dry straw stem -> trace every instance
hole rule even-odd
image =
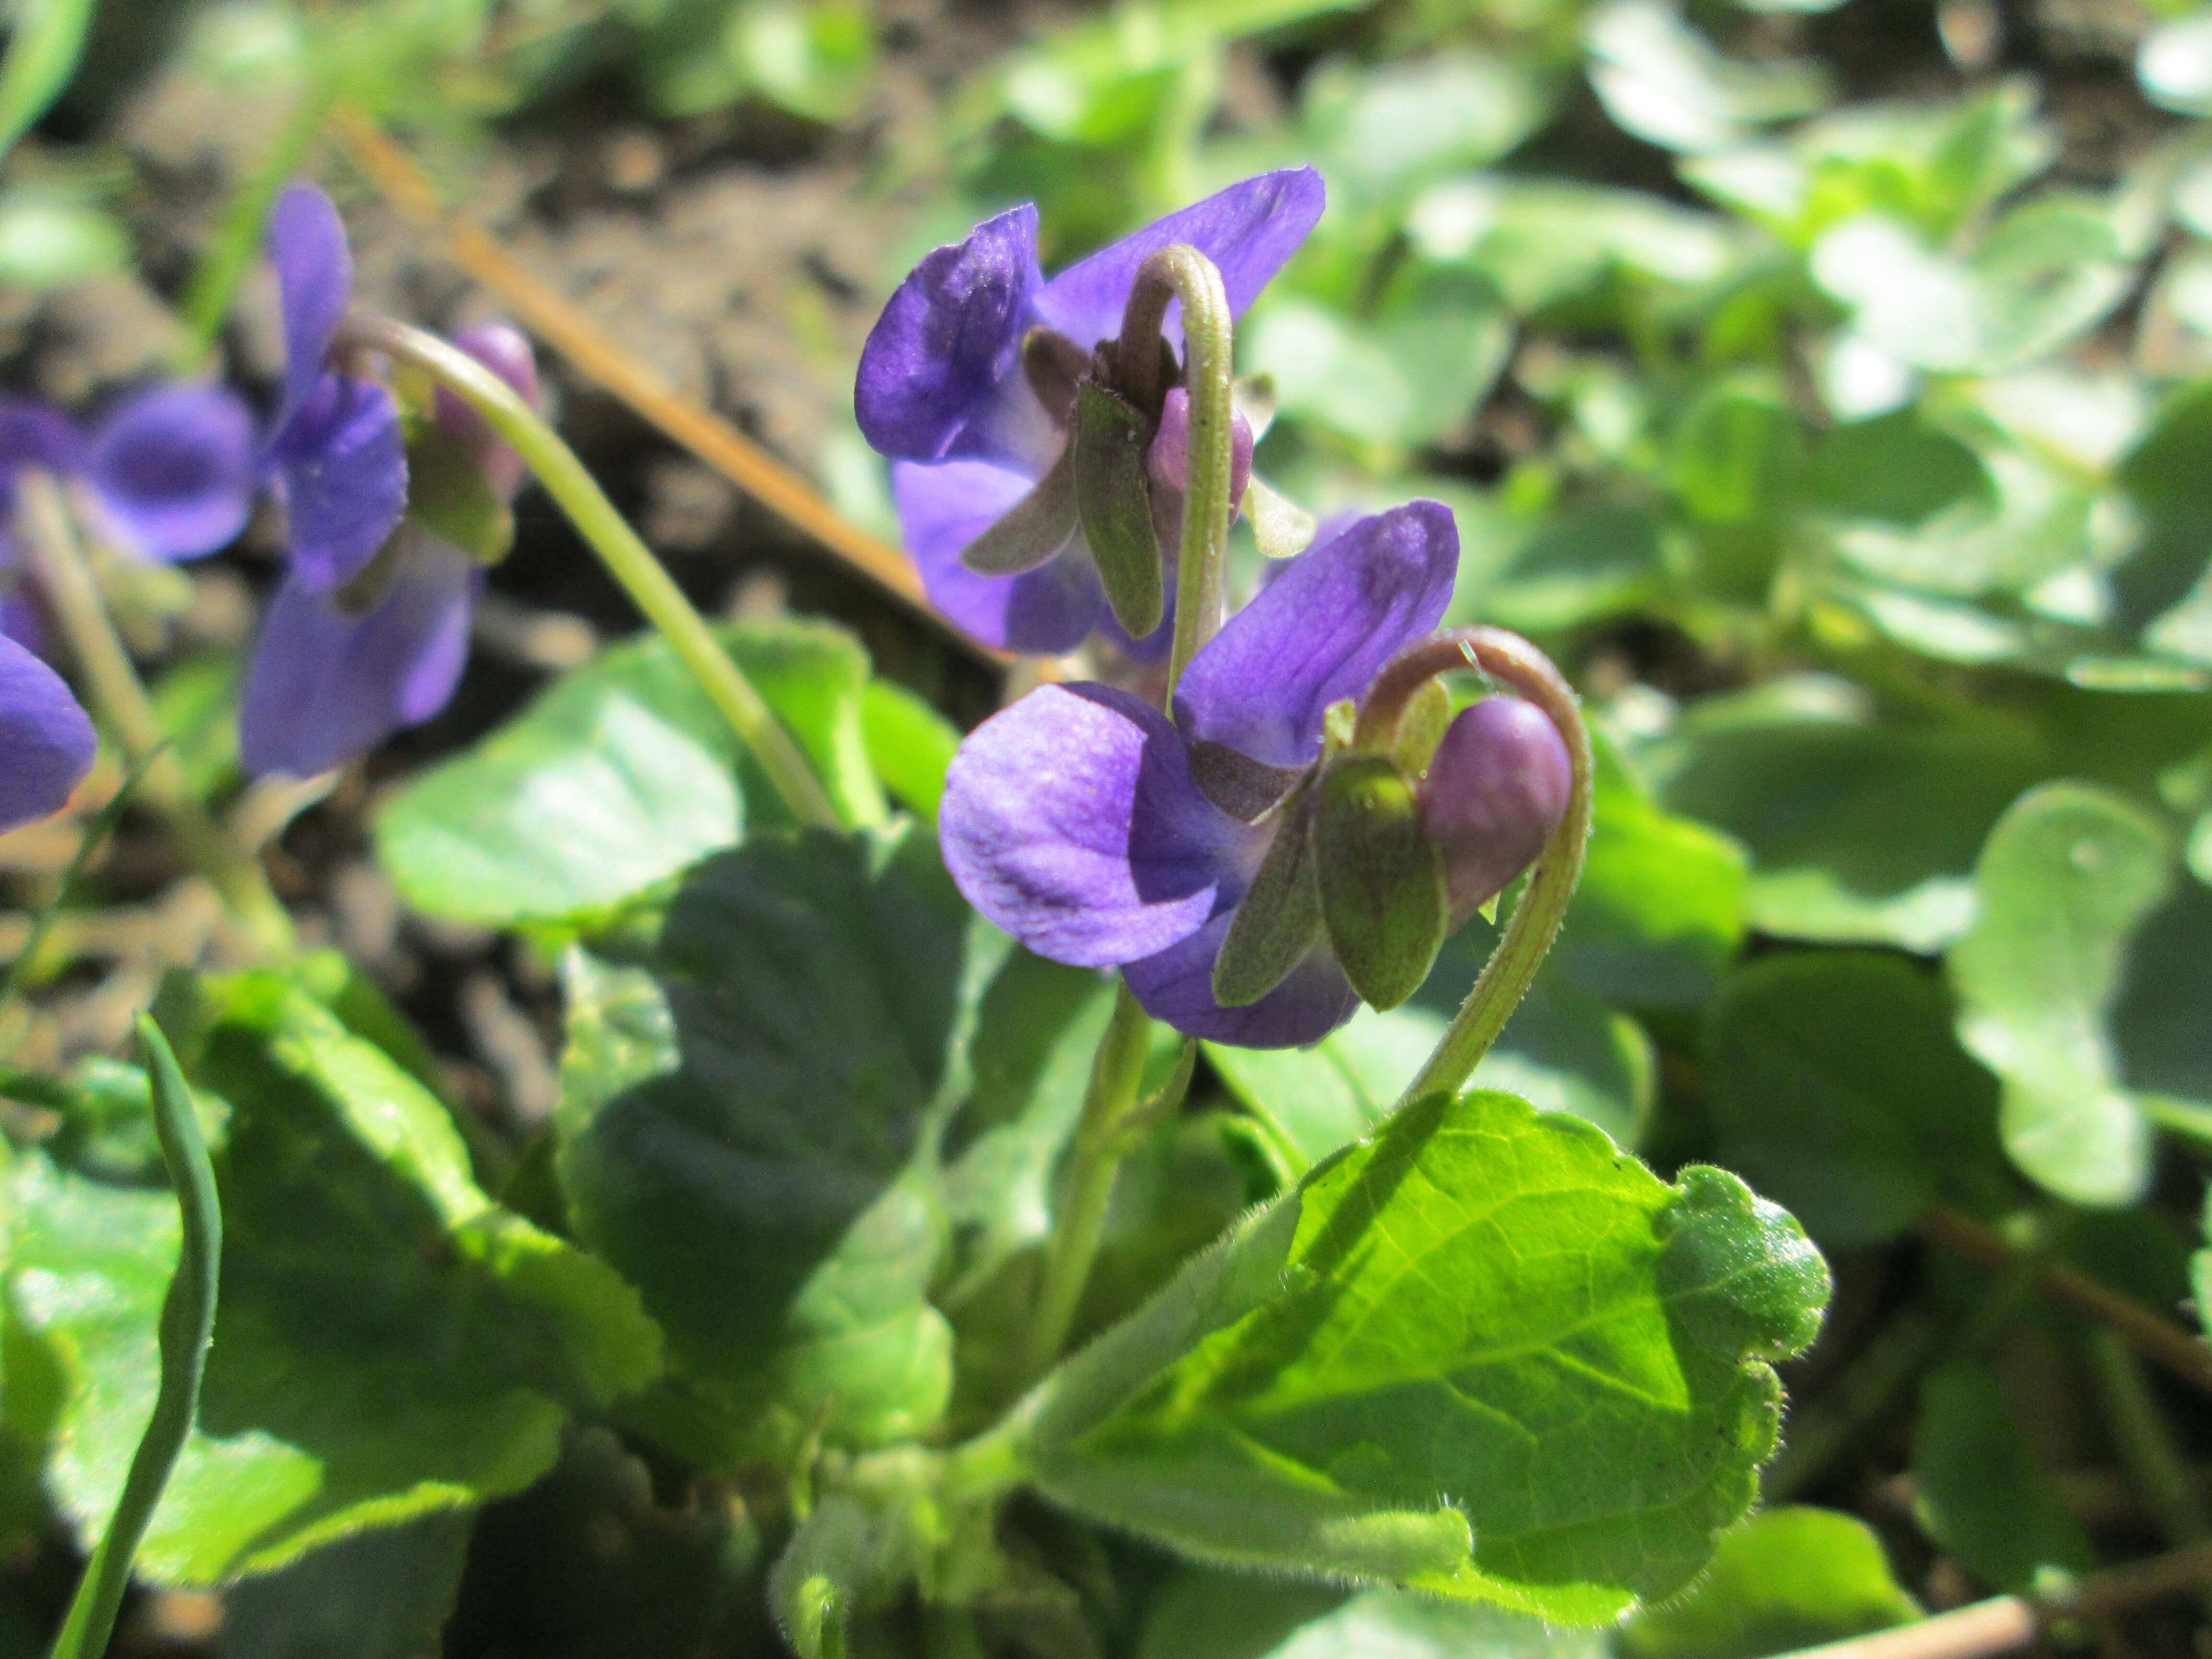
[[[1990,1269],[1999,1271],[2024,1265],[2031,1267],[2042,1289],[2112,1330],[2147,1358],[2199,1389],[2212,1393],[2212,1346],[2132,1299],[2114,1291],[2081,1272],[2059,1263],[2036,1260],[1982,1223],[1948,1206],[1938,1205],[1923,1215],[1920,1228],[1926,1237]]]
[[[2034,1642],[2053,1620],[2092,1618],[2197,1590],[2212,1583],[2212,1544],[2195,1546],[2087,1577],[2063,1595],[2044,1597],[2009,1595],[1983,1601],[1921,1621],[1783,1656],[1781,1659],[1970,1659],[2010,1651]]]
[[[568,298],[532,273],[482,228],[446,211],[432,183],[372,118],[355,107],[340,106],[331,118],[355,161],[401,218],[439,237],[453,263],[501,300],[523,325],[557,349],[586,379],[605,389],[783,520],[984,659],[1001,663],[1005,657],[976,642],[931,609],[915,569],[902,552],[846,520],[802,477],[703,405],[669,386],[653,369],[619,347]]]

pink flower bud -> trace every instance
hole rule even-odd
[[[510,497],[520,489],[526,471],[520,457],[495,436],[473,409],[441,384],[435,392],[434,424],[477,459],[489,482],[501,495]],[[526,336],[508,324],[494,322],[474,325],[453,337],[453,343],[491,370],[535,408],[539,402],[539,386],[533,351]]]
[[[1186,489],[1189,419],[1188,393],[1185,388],[1174,387],[1166,393],[1158,431],[1149,453],[1149,470],[1155,487],[1180,495]],[[1249,479],[1255,440],[1249,425],[1241,413],[1232,416],[1231,500],[1233,511],[1242,501]]]
[[[1571,788],[1571,763],[1565,744],[1549,718],[1534,705],[1520,698],[1496,695],[1462,710],[1447,727],[1419,788],[1422,825],[1444,856],[1448,895],[1453,926],[1464,921],[1530,864],[1565,815]]]

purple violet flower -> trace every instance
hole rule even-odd
[[[358,575],[399,522],[407,500],[407,466],[400,411],[390,391],[371,380],[336,371],[330,363],[333,337],[351,300],[352,262],[342,222],[329,198],[313,185],[295,183],[281,196],[272,213],[267,247],[278,278],[286,356],[283,395],[269,447],[268,463],[282,484],[289,519],[289,575],[314,591],[329,592]]]
[[[904,540],[933,605],[982,641],[1012,650],[1054,654],[1073,649],[1109,616],[1103,591],[1079,531],[1034,568],[1012,574],[982,574],[962,563],[962,551],[1032,492],[1065,450],[1075,380],[1091,362],[1094,345],[1116,337],[1138,266],[1156,249],[1178,242],[1196,246],[1219,267],[1233,313],[1241,315],[1310,232],[1323,209],[1324,185],[1311,167],[1261,174],[1161,220],[1045,281],[1036,257],[1036,209],[1027,204],[979,225],[963,243],[940,247],[923,260],[895,293],[862,349],[854,403],[860,429],[875,448],[893,459],[892,484]],[[1156,456],[1155,476],[1181,477],[1181,457]],[[1182,344],[1178,309],[1171,307],[1164,331],[1170,346]],[[1164,424],[1156,441],[1178,441]]]
[[[1310,1044],[1351,1015],[1357,1000],[1325,941],[1312,947],[1275,988],[1244,1007],[1222,1007],[1212,993],[1212,968],[1230,926],[1285,815],[1257,806],[1249,789],[1272,779],[1275,795],[1321,756],[1325,711],[1338,700],[1358,697],[1393,656],[1438,625],[1455,577],[1459,541],[1448,508],[1419,501],[1357,522],[1297,558],[1193,659],[1174,696],[1174,722],[1128,693],[1088,682],[1040,688],[985,723],[963,742],[949,773],[939,827],[947,866],[971,904],[1042,956],[1079,966],[1118,966],[1146,1011],[1189,1035],[1257,1048]]]
[[[483,586],[484,567],[474,557],[413,516],[406,516],[350,585],[333,590],[321,586],[297,560],[270,605],[248,671],[240,710],[240,758],[249,772],[311,775],[342,763],[396,732],[430,719],[449,702],[466,662],[474,602]],[[441,391],[431,424],[440,437],[480,471],[500,499],[511,499],[526,477],[522,462],[466,405]],[[534,403],[538,389],[534,358],[526,338],[507,325],[487,324],[462,331],[453,341]]]
[[[12,639],[0,637],[0,832],[58,811],[91,766],[97,750],[92,725],[58,675],[29,650]]]

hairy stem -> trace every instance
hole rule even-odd
[[[96,711],[134,774],[143,774],[144,794],[168,822],[188,857],[204,875],[260,948],[273,954],[287,954],[295,945],[292,924],[258,859],[241,848],[209,814],[173,755],[165,750],[167,734],[114,626],[58,483],[46,475],[27,471],[17,477],[20,524],[33,569],[88,687]]]
[[[606,567],[689,669],[759,764],[790,811],[801,823],[838,830],[845,826],[798,745],[684,593],[559,435],[510,386],[465,352],[422,331],[392,319],[357,314],[348,318],[339,331],[338,343],[371,349],[420,368],[467,403],[523,459]]]
[[[1399,1105],[1463,1085],[1522,999],[1559,930],[1582,871],[1593,811],[1593,761],[1589,737],[1574,692],[1547,656],[1517,635],[1490,627],[1445,631],[1401,655],[1378,676],[1363,706],[1355,740],[1364,745],[1388,741],[1413,693],[1439,673],[1469,667],[1480,670],[1540,708],[1558,729],[1571,759],[1571,787],[1566,811],[1540,852],[1496,949],[1434,1051],[1401,1096]]]
[[[1153,252],[1140,265],[1127,306],[1115,362],[1134,404],[1148,410],[1156,408],[1160,331],[1170,300],[1180,301],[1186,344],[1186,379],[1189,405],[1187,476],[1168,687],[1170,696],[1192,657],[1219,629],[1224,600],[1230,516],[1232,510],[1233,349],[1231,311],[1220,274],[1211,260],[1194,247],[1178,243]]]
[[[1038,1297],[1024,1337],[1018,1360],[1018,1379],[1024,1387],[1050,1367],[1066,1345],[1099,1248],[1118,1166],[1127,1150],[1124,1124],[1135,1108],[1150,1044],[1152,1023],[1124,982],[1118,987],[1114,1014],[1096,1054],[1081,1115],[1074,1134],[1068,1183],[1048,1246]]]

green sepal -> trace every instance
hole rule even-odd
[[[1455,712],[1451,696],[1439,679],[1425,681],[1407,701],[1400,718],[1392,746],[1393,753],[1409,775],[1418,777],[1425,773]]]
[[[1379,1010],[1403,1003],[1423,982],[1448,931],[1449,911],[1443,855],[1422,830],[1415,782],[1397,760],[1370,752],[1339,755],[1325,766],[1319,781],[1312,840],[1322,915],[1334,953],[1360,998]]]
[[[483,564],[495,563],[506,556],[514,539],[514,523],[511,506],[489,480],[477,459],[446,434],[427,422],[411,423],[406,446],[408,472],[408,514],[427,530]]]
[[[1212,986],[1216,1002],[1224,1007],[1249,1006],[1276,988],[1320,937],[1323,921],[1311,831],[1316,793],[1310,779],[1300,783],[1283,807],[1278,833],[1231,922],[1214,964]]]
[[[1133,638],[1144,638],[1160,625],[1164,606],[1161,550],[1152,520],[1147,461],[1150,436],[1145,420],[1133,407],[1095,381],[1085,381],[1077,389],[1074,426],[1070,439],[1079,520],[1115,617]]]
[[[981,575],[1001,576],[1021,574],[1046,564],[1066,547],[1078,526],[1070,447],[1023,498],[963,548],[959,557],[963,567]]]

